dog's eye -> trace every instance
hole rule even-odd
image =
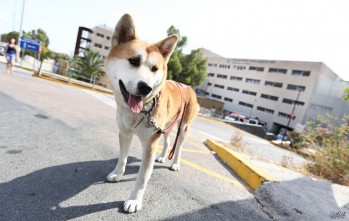
[[[137,67],[139,67],[141,62],[141,57],[139,56],[137,57],[136,57],[128,59],[129,63],[134,66]]]
[[[151,69],[151,71],[155,73],[158,69],[157,66],[153,66]]]

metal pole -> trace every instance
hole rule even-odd
[[[19,34],[18,41],[17,40],[19,47],[20,45],[20,44],[23,30],[22,32],[23,19],[24,15],[25,4],[25,0],[23,0],[22,11],[21,17],[20,28]],[[22,60],[24,59],[21,59],[21,67],[22,65]],[[24,58],[24,51],[22,55]]]
[[[290,117],[288,121],[287,127],[285,132],[283,135],[282,143],[284,141],[286,134],[287,128],[289,128],[289,127],[291,120],[291,116],[293,112],[293,115],[296,108],[296,105],[298,102],[300,95],[301,91],[302,90],[298,89],[298,94],[296,99],[297,100],[293,101],[294,106],[293,104],[293,108],[291,112]]]

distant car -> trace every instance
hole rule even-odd
[[[0,56],[5,56],[5,48],[2,46],[0,46]]]
[[[287,134],[288,132],[285,128],[281,128],[279,132],[276,136],[276,140],[290,141],[289,140],[289,138]]]

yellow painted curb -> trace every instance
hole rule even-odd
[[[209,139],[204,142],[209,148],[216,152],[219,157],[232,169],[238,174],[240,178],[244,180],[253,190],[257,189],[263,182],[267,181],[271,181],[273,182],[277,181],[275,178],[265,172],[254,165],[249,161],[234,151],[224,147],[221,145]]]
[[[111,95],[113,95],[113,93],[105,91],[102,91],[95,88],[92,89],[92,88],[82,86],[70,83],[57,79],[51,78],[52,77],[43,76],[39,76],[39,75],[35,73],[35,74],[31,75],[34,77],[46,80],[53,82],[62,84],[77,88],[83,89],[87,90],[101,93]]]

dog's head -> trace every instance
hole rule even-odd
[[[143,108],[143,104],[151,99],[159,93],[167,77],[167,63],[177,43],[178,39],[177,35],[171,35],[157,43],[153,44],[137,39],[135,26],[131,16],[125,13],[116,25],[112,39],[111,49],[106,62],[106,71],[114,91],[116,99],[119,105],[127,105],[133,113],[139,113]]]

